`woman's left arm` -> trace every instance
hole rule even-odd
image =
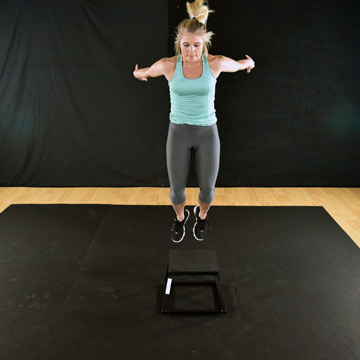
[[[234,72],[247,69],[247,73],[248,73],[252,70],[251,69],[255,67],[255,63],[252,58],[247,55],[246,54],[247,59],[241,60],[236,61],[230,58],[224,56],[220,56],[219,58],[220,68],[222,72]]]

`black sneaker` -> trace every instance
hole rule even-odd
[[[203,241],[205,237],[209,227],[208,220],[208,215],[203,221],[199,216],[200,208],[199,204],[198,206],[194,207],[194,213],[196,222],[195,223],[193,230],[193,234],[196,240],[201,241]]]
[[[185,235],[185,225],[190,216],[189,210],[185,209],[184,212],[185,217],[183,221],[178,221],[176,215],[171,229],[171,237],[173,242],[178,243],[182,241]]]

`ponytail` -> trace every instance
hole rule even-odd
[[[206,1],[202,0],[196,0],[192,3],[186,2],[187,11],[189,15],[189,19],[183,20],[178,26],[175,36],[176,37],[174,45],[176,55],[179,55],[181,53],[180,44],[181,38],[183,34],[187,32],[195,34],[202,36],[204,41],[204,45],[203,52],[206,57],[208,56],[208,50],[211,45],[211,39],[214,34],[212,31],[207,32],[206,25],[209,13],[213,13],[215,10],[210,10],[208,6]]]

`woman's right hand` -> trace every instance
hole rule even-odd
[[[138,64],[136,64],[135,69],[135,71],[133,73],[135,78],[136,78],[142,81],[148,81],[148,79],[147,78],[143,76],[144,71],[142,69],[138,69]]]

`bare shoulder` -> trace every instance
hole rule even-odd
[[[222,67],[221,68],[222,61],[224,57],[223,55],[214,55],[208,54],[207,59],[211,70],[216,78],[220,75]]]
[[[175,56],[170,57],[166,57],[162,58],[165,60],[163,61],[174,62],[176,63],[177,59],[178,56],[176,54]]]
[[[165,69],[176,67],[177,57],[178,56],[175,56],[171,57],[165,57],[161,59],[162,62]]]
[[[207,56],[208,62],[216,62],[220,61],[223,56],[224,55],[214,55],[208,54],[208,58]]]
[[[174,57],[165,57],[161,59],[163,66],[164,75],[168,81],[172,78],[175,72],[177,59],[177,56],[172,56]]]

